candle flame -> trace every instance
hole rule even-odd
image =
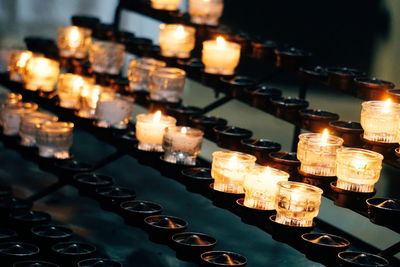
[[[181,25],[179,25],[178,28],[177,28],[175,33],[176,37],[181,39],[184,38],[185,34],[185,30],[183,26]]]
[[[391,99],[389,98],[385,101],[382,111],[382,113],[389,113],[391,110]]]
[[[352,165],[356,168],[358,169],[362,169],[366,168],[366,163],[363,161],[361,160],[355,159],[352,161]]]
[[[16,64],[18,68],[19,67],[22,68],[26,65],[27,61],[31,58],[32,54],[29,52],[22,52],[20,55],[20,57]]]
[[[327,144],[328,139],[329,135],[328,129],[325,128],[322,134],[321,139],[321,145],[323,145]]]
[[[186,127],[182,127],[181,129],[181,133],[184,134],[188,133],[187,132],[187,128]]]
[[[268,177],[271,175],[271,168],[268,166],[266,166],[264,173],[265,176]]]
[[[217,48],[219,48],[220,49],[225,47],[226,43],[225,39],[221,36],[219,36],[216,38],[216,42]]]
[[[160,112],[159,110],[155,112],[153,118],[153,122],[155,123],[159,123],[161,119],[161,114],[162,116],[161,110]]]
[[[74,27],[72,27],[69,33],[69,37],[68,35],[69,40],[69,44],[70,46],[75,48],[80,46],[80,33],[78,29]]]
[[[236,154],[232,154],[234,155],[229,159],[227,166],[229,168],[235,168],[238,162],[238,158]]]

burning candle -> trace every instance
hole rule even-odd
[[[85,58],[87,55],[91,41],[91,36],[92,32],[90,29],[74,26],[68,26],[66,27],[60,27],[58,30],[57,45],[58,43],[59,52],[61,57],[70,58],[70,57],[77,58]]]
[[[164,151],[164,155],[163,159],[168,162],[186,165],[196,165],[196,157],[200,154],[203,137],[203,132],[197,129],[188,127],[181,127],[175,126],[166,128],[163,138],[163,142],[162,146]]]
[[[109,91],[105,91],[100,94],[96,109],[96,116],[97,120],[96,125],[99,127],[108,128],[110,127],[120,129],[126,129],[132,114],[134,105],[133,106],[134,99],[129,96],[125,96]]]
[[[215,26],[218,25],[218,21],[222,14],[223,10],[224,4],[223,0],[189,0],[189,11],[191,22],[195,24],[211,25]]]
[[[19,103],[5,106],[1,114],[2,115],[3,127],[3,134],[9,136],[13,136],[18,135],[20,127],[21,117],[37,110],[38,106],[38,105],[34,103],[24,102],[26,103],[20,102]]]
[[[53,91],[56,83],[57,83],[60,70],[59,63],[54,60],[40,56],[36,56],[34,55],[27,61],[25,69],[25,88],[29,90],[34,91],[40,90],[45,92],[49,92]]]
[[[159,41],[160,43],[161,55],[165,57],[190,58],[190,53],[193,49],[195,45],[195,28],[178,24],[161,24],[160,27]]]
[[[250,208],[256,209],[267,210],[273,210],[275,207],[275,197],[278,190],[278,182],[284,181],[288,181],[289,174],[283,171],[266,166],[255,166],[250,168],[248,173],[245,176],[243,185],[245,193],[244,205]]]
[[[362,103],[361,120],[361,124],[364,131],[364,138],[368,140],[384,143],[396,143],[397,139],[396,134],[398,125],[400,124],[400,104],[396,103],[392,103],[390,99],[384,101],[367,101]]]
[[[241,46],[237,43],[227,41],[222,37],[218,36],[216,40],[203,41],[202,60],[205,66],[205,72],[213,74],[229,75],[233,75],[236,67],[239,63]]]
[[[321,197],[323,190],[317,187],[303,183],[286,181],[286,182],[278,182],[278,191],[276,196],[275,207],[277,213],[275,222],[286,225],[302,227],[309,227],[313,225],[313,218],[318,215],[321,202]]]
[[[95,116],[97,104],[101,93],[107,91],[111,91],[111,89],[107,87],[99,86],[101,85],[89,84],[84,84],[81,91],[80,96],[80,103],[79,110],[77,113],[78,116],[84,118],[94,118]]]
[[[374,192],[374,185],[379,179],[382,166],[383,155],[373,151],[355,148],[342,148],[337,151],[337,157],[336,161],[337,169],[337,187],[345,190],[357,192]]]
[[[151,0],[151,6],[153,9],[162,10],[174,11],[178,10],[181,0]]]
[[[94,84],[94,79],[70,73],[66,73],[64,74],[60,74],[58,85],[58,95],[60,103],[59,103],[61,107],[72,109],[79,109],[80,94],[82,89],[85,84]]]
[[[336,154],[336,150],[341,147],[343,143],[343,139],[329,134],[326,128],[322,134],[318,133],[308,133],[300,134],[299,139],[297,156],[301,163],[300,170],[305,173],[313,175],[322,176],[336,176],[336,168],[335,164]]]
[[[147,80],[148,82],[149,73],[153,70],[158,67],[162,67],[166,66],[166,63],[162,61],[151,58],[139,58],[137,59],[132,59],[129,64],[128,72],[129,86],[132,91],[144,90],[148,91],[148,85]]]
[[[26,64],[33,54],[31,51],[15,50],[16,51],[12,51],[9,60],[8,66],[9,76],[10,80],[18,82],[24,82],[24,76],[25,68]]]
[[[22,146],[31,147],[35,145],[36,143],[36,133],[37,129],[36,126],[41,124],[47,121],[56,121],[58,120],[57,116],[42,112],[33,112],[26,115],[22,116],[20,125],[19,134],[21,139],[21,143],[20,143]]]
[[[150,91],[150,99],[157,101],[161,101],[173,103],[179,102],[182,95],[184,89],[186,73],[182,70],[178,68],[168,67],[159,67],[150,72],[148,84]]]
[[[240,194],[244,192],[243,187],[243,183],[246,175],[249,171],[249,169],[255,165],[256,158],[253,156],[248,154],[232,151],[217,151],[212,154],[213,157],[211,174],[214,179],[214,190],[230,193]]]
[[[139,114],[136,118],[136,136],[139,141],[138,149],[146,151],[154,151],[163,152],[162,144],[164,132],[165,128],[175,126],[176,122],[176,119],[170,116],[164,115],[158,110],[157,112],[149,114]]]
[[[104,41],[95,41],[91,43],[89,51],[89,61],[91,62],[92,66],[94,72],[115,75],[119,74],[122,68],[124,63],[125,49],[124,45],[112,42]]]
[[[36,141],[40,156],[46,158],[50,158],[65,159],[70,157],[69,149],[72,145],[73,139],[73,132],[74,124],[70,122],[62,122],[48,121],[36,126],[37,130]]]

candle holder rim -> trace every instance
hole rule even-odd
[[[71,245],[74,244],[80,245],[85,247],[87,251],[86,252],[78,253],[68,253],[62,252],[62,254],[73,255],[82,255],[94,253],[97,249],[96,246],[93,245],[85,242],[75,241],[69,241],[67,242],[60,242],[56,244],[54,244],[51,248],[52,251],[56,253],[60,253],[61,254],[59,251],[60,248],[57,247],[60,247],[65,246],[71,244]]]
[[[51,262],[40,260],[24,260],[22,261],[18,261],[13,264],[13,267],[26,266],[35,266],[37,264],[41,264],[38,266],[51,267],[58,267],[60,266],[56,264]],[[30,265],[25,265],[28,264]]]
[[[247,263],[248,262],[246,257],[238,253],[229,251],[215,250],[211,250],[213,251],[208,251],[201,254],[200,257],[202,261],[209,263],[205,258],[207,256],[218,253],[220,254],[224,254],[231,255],[240,259],[241,259],[241,262],[238,264],[233,265],[236,266],[245,266]],[[225,264],[219,264],[217,265],[224,266],[225,266]],[[226,266],[228,266],[227,264]]]
[[[227,124],[227,120],[226,119],[214,116],[206,115],[202,114],[198,114],[196,115],[190,116],[189,120],[194,121],[197,123],[210,124],[214,124],[220,122],[221,125],[225,125]],[[212,123],[209,121],[203,122],[204,118],[214,119],[212,121],[216,123]]]
[[[139,58],[134,58],[129,61],[128,68],[129,69],[133,67],[138,67],[143,69],[150,70],[157,66],[161,67],[165,67],[166,66],[166,62],[161,60],[149,57],[143,57]]]
[[[18,211],[13,213],[12,211],[8,217],[14,220],[15,220],[27,222],[46,221],[50,221],[51,219],[51,215],[47,213],[42,211],[29,210],[27,211],[22,213]],[[28,214],[32,214],[32,216],[38,216],[39,218],[34,219],[30,218],[26,218],[27,213]]]
[[[335,179],[338,177],[334,176],[321,176],[313,174],[307,173],[303,171],[302,171],[300,167],[298,167],[297,170],[301,176],[307,177],[309,178],[321,180],[326,180]]]
[[[175,107],[173,106],[167,108],[167,110],[172,110],[181,113],[187,113],[191,114],[187,111],[189,111],[193,114],[197,114],[197,112],[203,112],[203,109],[199,107],[195,106],[185,105],[182,105],[178,106]]]
[[[285,171],[281,170],[277,168],[272,167],[267,165],[264,165],[260,166],[256,165],[251,167],[250,166],[249,172],[252,172],[252,170],[261,169],[259,170],[269,168],[270,171],[273,172],[278,173],[285,174],[285,177],[286,175],[288,179],[290,174]]]
[[[316,66],[309,66],[301,67],[299,68],[299,72],[300,72],[311,75],[315,76],[326,77],[328,76],[327,68],[319,65],[314,65]]]
[[[220,77],[220,81],[221,81],[228,84],[240,86],[244,86],[249,87],[254,86],[257,84],[257,80],[254,78],[244,75],[236,75],[232,76],[228,76],[226,77],[224,76]]]
[[[363,108],[377,108],[382,109],[384,106],[386,102],[387,101],[375,100],[371,100],[369,101],[365,101],[361,104]],[[389,104],[391,105],[390,107],[391,109],[394,108],[397,110],[395,111],[400,111],[397,109],[400,109],[400,103],[392,102]]]
[[[211,183],[207,186],[212,190],[222,194],[231,196],[235,196],[235,195],[240,198],[242,195],[244,198],[244,193],[232,193],[218,190],[214,188],[214,182]]]
[[[81,178],[96,177],[102,177],[107,183],[115,181],[114,180],[114,178],[110,176],[105,175],[97,173],[90,172],[86,172],[84,173],[79,173],[74,175],[73,178],[74,180],[82,183],[82,181],[85,181]],[[83,182],[86,184],[95,184],[97,183],[91,182]]]
[[[299,98],[293,97],[287,97],[282,96],[278,97],[273,97],[271,100],[272,103],[276,105],[290,106],[295,107],[293,106],[306,107],[309,105],[309,102],[305,100]]]
[[[289,181],[281,181],[277,183],[278,185],[278,187],[280,187],[284,188],[288,190],[292,190],[294,189],[292,186],[292,185],[296,187],[294,188],[300,188],[300,187],[306,190],[307,191],[302,191],[304,192],[321,195],[323,194],[323,189],[320,188],[316,186],[301,182]]]
[[[57,225],[51,224],[40,224],[42,225],[37,225],[32,227],[30,230],[31,233],[35,235],[52,239],[58,239],[68,237],[73,235],[73,231],[71,229],[64,226]],[[41,229],[47,227],[54,227],[58,229],[62,229],[63,230],[65,234],[61,236],[60,235],[56,236],[44,235],[38,232]]]
[[[208,180],[212,181],[215,179],[211,177],[211,170],[210,168],[200,167],[194,167],[192,168],[187,168],[182,170],[181,173],[183,175],[187,177],[189,177],[195,179],[204,180]],[[209,177],[201,177],[193,175],[188,172],[192,171],[196,171],[196,170],[200,171],[201,170],[205,170],[210,174]]]
[[[171,131],[171,132],[178,133],[182,133],[182,130],[185,129],[186,129],[186,133],[185,134],[192,136],[202,137],[204,134],[204,132],[202,130],[195,128],[187,126],[169,126],[165,128],[164,133],[164,134]]]
[[[236,50],[236,49],[240,50],[241,49],[241,45],[238,43],[234,41],[230,40],[221,34],[219,34],[218,37],[220,37],[224,38],[225,42],[225,47],[230,47]],[[207,40],[203,41],[203,47],[209,44],[216,42],[216,39],[209,39],[211,40]]]
[[[333,75],[345,77],[350,77],[363,76],[364,72],[361,71],[350,67],[340,66],[335,66],[333,67],[327,67],[326,69],[328,73],[328,75]]]
[[[336,186],[336,181],[332,181],[330,184],[330,188],[335,192],[341,194],[351,195],[358,196],[363,196],[363,198],[370,198],[370,196],[372,196],[376,194],[376,190],[375,187],[373,192],[357,192],[344,189],[340,188]]]
[[[202,233],[198,232],[179,232],[181,233],[177,233],[172,236],[171,239],[173,242],[183,246],[192,247],[214,247],[217,243],[217,239],[207,234]],[[184,236],[186,235],[195,235],[203,237],[206,237],[207,240],[208,238],[207,242],[211,242],[209,244],[205,245],[201,245],[191,244],[181,243],[176,240],[179,237]]]
[[[363,142],[374,146],[383,147],[397,147],[399,143],[389,143],[377,141],[375,141],[364,138],[364,134],[362,132],[360,135],[361,139]]]
[[[57,116],[50,113],[39,111],[33,111],[33,112],[23,115],[22,120],[26,119],[27,118],[36,118],[45,120],[56,121],[58,120],[58,118]]]
[[[280,47],[282,48],[278,48],[274,49],[274,53],[279,56],[280,55],[296,57],[311,57],[312,55],[312,53],[305,50],[294,47]]]
[[[4,246],[9,245],[9,246],[13,245],[17,245],[27,247],[31,249],[32,250],[28,252],[30,253],[26,253],[20,254],[22,253],[3,253],[1,247],[0,250],[0,254],[20,256],[26,256],[38,254],[40,252],[40,248],[37,246],[36,245],[24,242],[21,242],[16,241],[12,242],[6,242],[0,243],[0,246]]]
[[[358,132],[362,133],[364,131],[360,123],[359,122],[340,120],[336,120],[334,121],[330,121],[328,125],[337,130],[339,130],[345,132]],[[344,124],[355,124],[359,126],[359,128],[349,128],[342,125]]]
[[[306,142],[310,143],[317,144],[321,143],[322,133],[303,133],[298,136],[299,140],[303,140]],[[328,134],[328,138],[326,144],[325,142],[324,146],[333,146],[342,145],[344,141],[342,138],[331,134]]]
[[[347,254],[352,255],[352,254],[357,255],[363,254],[364,255],[378,259],[383,263],[378,265],[362,264],[356,264],[359,266],[371,267],[374,266],[388,266],[389,264],[389,262],[384,258],[375,254],[363,252],[353,251],[343,251],[339,253],[337,255],[339,259],[345,262],[352,263],[352,262],[347,260],[343,255]]]
[[[153,214],[157,212],[162,212],[163,210],[163,206],[155,202],[143,200],[129,200],[120,203],[120,208],[127,211],[135,213],[141,213],[141,214],[145,213],[149,214]],[[128,209],[128,205],[134,203],[143,203],[148,204],[158,209],[151,210],[142,211],[133,210],[135,211]]]
[[[276,149],[280,150],[281,148],[281,144],[278,143],[269,139],[259,138],[246,138],[248,139],[243,139],[241,140],[241,144],[252,148],[266,149],[270,150],[272,149]],[[267,143],[268,145],[269,146],[263,145],[257,145],[258,142],[265,144],[263,143]]]
[[[268,212],[275,211],[275,209],[268,210],[264,209],[255,208],[246,206],[244,204],[244,198],[240,198],[236,200],[235,203],[242,208],[243,208],[255,211],[264,212]]]
[[[169,215],[153,215],[144,218],[144,222],[148,225],[159,229],[171,229],[171,228],[164,227],[157,225],[152,224],[151,221],[152,220],[158,218],[165,218],[173,220],[175,220],[179,225],[180,226],[172,229],[185,229],[188,225],[188,222],[185,220],[178,217],[173,216]]]
[[[7,238],[13,238],[18,236],[17,232],[11,229],[5,228],[0,228],[0,232],[3,239],[4,238],[3,236],[7,235],[6,239]]]
[[[385,157],[381,154],[377,152],[370,150],[360,148],[348,147],[342,147],[337,150],[337,153],[343,153],[347,154],[350,153],[352,154],[352,158],[356,158],[358,157],[360,159],[370,161],[381,160],[381,162],[384,158]],[[360,154],[368,156],[368,158],[360,157],[359,156]],[[354,153],[358,153],[357,154],[355,157]]]
[[[340,236],[327,233],[305,233],[301,235],[302,240],[311,244],[326,247],[333,247],[337,248],[342,247],[347,247],[350,245],[350,241]],[[311,240],[306,237],[311,236],[323,236],[325,235],[338,239],[341,241],[342,241],[346,244],[338,245],[331,245],[320,243],[315,243],[311,241]]]
[[[128,197],[134,197],[136,196],[136,192],[133,190],[126,187],[122,187],[113,185],[109,186],[96,188],[96,194],[100,195],[107,198],[120,199],[124,199]],[[120,191],[125,193],[126,194],[122,196],[118,195],[112,195],[106,194],[111,192],[114,190]]]
[[[121,50],[125,50],[125,45],[123,44],[112,41],[106,40],[94,40],[96,41],[92,41],[90,45],[92,48],[92,46],[96,46],[100,45],[105,46],[106,49],[111,50],[116,49]]]
[[[249,129],[241,128],[236,126],[218,125],[214,127],[213,128],[214,132],[218,133],[219,134],[233,136],[246,136],[250,137],[252,135],[252,131],[248,130]],[[229,130],[233,130],[231,129],[240,131],[242,133],[236,133],[228,132]]]
[[[395,86],[395,84],[389,81],[387,81],[375,78],[371,78],[363,76],[358,76],[354,78],[354,82],[357,84],[368,87],[373,88],[394,88]]]
[[[400,214],[400,209],[393,209],[382,206],[376,206],[380,203],[373,203],[373,201],[380,200],[385,200],[383,201],[391,200],[395,201],[399,203],[400,203],[400,199],[391,198],[377,197],[374,197],[366,199],[366,204],[369,206],[371,206],[377,209],[387,210],[388,211],[395,212]]]
[[[278,151],[276,152],[270,152],[269,155],[273,161],[277,162],[281,162],[290,163],[294,165],[300,165],[300,161],[297,158],[296,154],[298,153],[294,152]],[[283,156],[288,155],[292,155],[291,156],[294,154],[295,155],[294,158],[296,159],[282,159]],[[279,158],[278,155],[282,155],[282,157]]]
[[[289,227],[293,229],[311,229],[315,227],[316,225],[314,221],[312,222],[312,226],[296,226],[285,224],[281,224],[276,222],[276,214],[269,216],[269,220],[275,224],[287,227]]]
[[[183,27],[185,31],[189,31],[191,33],[195,33],[196,29],[195,27],[183,24],[177,23],[161,23],[159,26],[160,30],[167,29],[165,28],[170,28],[175,27],[173,28]]]
[[[106,264],[110,264],[111,263],[113,265],[107,265],[110,267],[122,267],[122,264],[118,262],[111,259],[102,258],[96,257],[92,258],[89,258],[81,260],[78,263],[77,261],[77,265],[78,267],[93,266],[91,265],[83,265],[81,264],[91,263],[91,261],[102,261],[106,263]]]
[[[314,120],[321,120],[332,119],[337,120],[339,119],[339,115],[338,114],[323,110],[319,109],[305,109],[299,111],[300,115],[304,118],[311,118]],[[318,114],[318,113],[322,113],[323,114]]]
[[[256,159],[256,157],[250,154],[245,153],[237,151],[227,150],[220,150],[218,151],[214,151],[212,154],[213,158],[214,156],[217,157],[222,158],[222,157],[227,160],[229,160],[232,156],[233,155],[239,156],[241,161],[255,161]]]
[[[395,89],[397,88],[388,90],[389,95],[391,95],[400,96],[400,89]]]
[[[153,121],[153,117],[155,113],[156,112],[152,113],[142,113],[137,115],[136,118],[136,125],[138,121],[143,121],[147,123],[151,122]],[[169,122],[173,123],[174,121],[176,124],[176,120],[174,117],[161,113],[160,120],[159,122],[161,123],[164,122]]]
[[[278,97],[282,96],[282,92],[280,89],[266,85],[260,84],[260,85],[252,87],[247,87],[243,90],[249,94],[254,95],[258,95],[274,97]]]
[[[73,130],[74,127],[74,123],[72,122],[60,121],[46,121],[44,122],[36,125],[36,128],[38,128],[42,130],[46,129],[47,130],[52,130],[57,129],[57,130],[61,128],[64,130]]]
[[[164,76],[162,77],[174,75],[179,75],[179,77],[172,77],[175,78],[175,79],[185,77],[186,73],[185,71],[181,69],[176,67],[167,66],[157,67],[156,67],[150,71],[149,76],[151,76],[155,74],[157,74],[157,76]]]

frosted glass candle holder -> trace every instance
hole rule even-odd
[[[232,151],[217,151],[212,154],[213,155],[211,174],[214,179],[214,189],[218,191],[229,193],[240,194],[244,192],[243,188],[243,184],[245,177],[248,173],[251,167],[255,165],[256,158],[253,156],[248,154]]]
[[[78,113],[77,111],[77,116],[84,118],[95,118],[97,105],[99,99],[102,92],[111,91],[111,89],[107,87],[99,86],[101,85],[89,84],[85,84],[82,89],[80,95],[80,103]]]
[[[336,186],[339,188],[350,191],[359,192],[373,192],[375,183],[379,180],[382,164],[383,156],[379,153],[373,151],[355,148],[342,148],[337,151],[336,166],[337,164],[337,181]]]
[[[152,151],[163,152],[162,144],[164,132],[167,127],[176,126],[176,119],[170,116],[164,115],[159,111],[155,113],[147,114],[139,114],[136,118],[136,136],[139,142],[138,147],[139,150],[148,151]]]
[[[332,135],[327,135],[325,141],[323,138],[323,134],[317,133],[307,133],[303,134],[300,134],[299,137],[297,156],[301,163],[300,170],[305,173],[318,176],[336,176],[336,168],[335,164],[336,154],[336,150],[340,148],[343,143],[343,139]]]
[[[175,11],[179,9],[179,7],[181,0],[151,0],[151,7],[154,9],[160,10]]]
[[[315,186],[297,182],[291,182],[278,182],[278,190],[275,203],[275,208],[277,212],[275,222],[278,223],[291,226],[304,227],[311,227],[313,224],[313,219],[318,215],[321,202],[321,198],[323,190]]]
[[[161,24],[160,27],[159,40],[161,52],[161,55],[165,57],[189,58],[191,52],[195,46],[195,28],[189,26],[185,26],[180,24]]]
[[[30,51],[24,50],[15,50],[11,52],[8,65],[9,77],[10,80],[22,83],[24,80],[25,67],[27,62],[33,55],[34,54]]]
[[[185,165],[196,165],[196,157],[200,154],[203,137],[203,131],[194,128],[186,127],[180,127],[176,126],[166,128],[164,133],[162,146],[164,151],[163,159],[168,162],[173,163]]]
[[[158,67],[162,67],[166,66],[166,63],[162,61],[151,58],[139,58],[137,59],[132,59],[129,64],[128,72],[129,86],[131,91],[145,90],[148,91],[148,85],[147,80],[148,82],[149,73],[153,70]]]
[[[119,74],[123,66],[124,62],[125,50],[125,46],[121,44],[112,42],[104,41],[95,41],[91,43],[89,51],[89,59],[92,65],[93,72],[115,75]]]
[[[90,29],[81,27],[73,26],[67,26],[65,27],[59,27],[58,29],[57,44],[59,49],[59,53],[61,57],[70,58],[86,58],[87,56],[91,40],[92,31]]]
[[[0,126],[4,125],[3,124],[2,113],[4,109],[5,108],[10,106],[15,105],[21,101],[22,99],[22,95],[14,93],[7,93],[3,92],[5,93],[0,93]]]
[[[46,158],[50,158],[65,159],[70,157],[69,149],[72,145],[73,141],[73,132],[74,124],[70,122],[56,122],[48,121],[38,125],[36,139],[36,143],[39,150],[39,156]]]
[[[20,102],[19,103],[5,106],[1,114],[2,115],[3,127],[3,134],[9,136],[13,136],[18,135],[20,129],[20,125],[22,116],[26,115],[33,112],[37,110],[38,106],[38,105],[34,103],[24,102],[26,103]]]
[[[189,0],[189,10],[190,18],[191,22],[195,24],[208,25],[216,26],[222,14],[224,5],[224,0]]]
[[[66,73],[64,74],[60,74],[59,79],[58,85],[58,89],[59,105],[62,107],[72,109],[78,109],[79,107],[80,97],[81,91],[85,84],[94,84],[94,79],[87,77],[70,73]]]
[[[25,68],[25,88],[29,90],[34,91],[40,90],[44,92],[51,92],[53,91],[58,80],[58,76],[60,72],[60,68],[58,62],[54,60],[40,56],[32,56],[28,61]]]
[[[42,112],[33,112],[22,116],[20,126],[19,133],[21,140],[20,144],[27,147],[31,147],[35,146],[36,142],[36,137],[37,125],[39,125],[45,122],[50,121],[56,121],[58,120],[57,116]]]
[[[124,96],[114,92],[106,91],[101,93],[97,104],[96,111],[96,120],[97,118],[96,126],[104,128],[109,128],[126,129],[130,119],[132,115],[134,104],[133,105],[134,99],[129,96]]]
[[[238,64],[239,64],[241,48],[240,44],[233,42],[225,41],[223,37],[217,37],[217,40],[209,40],[203,42],[202,56],[202,61],[205,66],[205,72],[212,74],[229,75],[233,75]]]
[[[159,67],[150,72],[148,83],[150,91],[150,96],[151,100],[168,102],[173,103],[179,102],[182,95],[184,89],[186,73],[182,70],[177,68],[169,67]]]
[[[243,185],[245,194],[244,203],[245,206],[250,208],[264,210],[275,210],[275,197],[278,190],[278,182],[284,181],[288,181],[289,174],[283,171],[273,168],[266,166],[255,166],[250,168],[248,173],[245,176]]]
[[[397,128],[400,123],[400,104],[387,101],[367,101],[362,103],[361,120],[360,122],[364,131],[364,138],[368,140],[377,142],[386,143],[397,143]]]

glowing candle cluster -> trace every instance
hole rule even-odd
[[[150,97],[152,100],[166,102],[174,103],[179,102],[183,92],[185,84],[186,72],[178,68],[168,67],[159,67],[151,71],[149,77],[148,81],[148,85],[150,90]]]
[[[84,84],[84,85],[80,93],[80,99],[79,110],[77,113],[78,116],[84,118],[95,118],[97,104],[101,93],[112,89],[109,88],[94,84]]]
[[[58,30],[57,44],[59,49],[59,53],[61,57],[70,58],[70,57],[77,58],[83,58],[87,57],[88,52],[91,41],[91,36],[92,32],[90,29],[74,26],[69,26],[65,27],[60,27]]]
[[[162,61],[151,58],[140,58],[136,59],[132,59],[129,64],[128,71],[129,86],[131,91],[135,91],[142,90],[148,91],[148,85],[147,80],[148,82],[149,73],[158,67],[165,67],[166,63]]]
[[[33,112],[26,115],[22,116],[20,125],[19,134],[19,135],[21,139],[21,143],[20,143],[22,146],[31,147],[36,145],[36,141],[37,127],[43,123],[47,122],[48,121],[57,121],[58,117],[47,113],[41,112]]]
[[[58,83],[58,87],[57,89],[60,103],[59,103],[61,107],[73,109],[78,109],[80,100],[81,92],[85,84],[94,84],[94,79],[70,73],[66,73],[64,74],[60,74]]]
[[[195,28],[178,24],[161,24],[160,27],[159,41],[160,43],[161,55],[165,57],[188,58],[190,57],[190,53],[193,49],[195,45]]]
[[[29,90],[34,91],[40,90],[45,92],[49,92],[53,91],[58,80],[58,76],[60,72],[59,62],[42,56],[33,55],[27,62],[25,68],[24,76],[25,80],[25,88]]]

